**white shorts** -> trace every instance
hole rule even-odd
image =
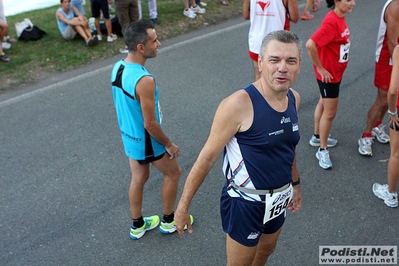
[[[0,21],[7,23],[7,22],[4,12],[3,4],[3,0],[0,0],[0,8],[1,6],[0,11]]]
[[[73,28],[71,25],[68,25],[62,34],[62,37],[66,40],[70,40],[74,39],[77,33]]]

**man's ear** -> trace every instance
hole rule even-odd
[[[258,55],[258,70],[261,74],[262,68],[262,60],[260,55]]]
[[[144,52],[145,46],[144,44],[138,44],[137,47],[137,52],[142,53]]]

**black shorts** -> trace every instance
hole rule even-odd
[[[166,153],[165,151],[165,153],[159,156],[153,157],[155,156],[147,158],[143,160],[137,160],[137,162],[141,165],[145,165],[150,163],[154,161],[160,160]]]
[[[96,18],[100,17],[100,10],[102,11],[104,19],[110,19],[109,8],[108,0],[91,0],[91,9],[92,15],[95,19]]]
[[[390,125],[390,128],[395,131],[399,131],[399,127],[395,125],[394,127],[391,123]]]
[[[339,90],[341,81],[337,83],[326,83],[321,81],[317,79],[318,84],[319,86],[319,90],[322,98],[338,98],[339,96]]]

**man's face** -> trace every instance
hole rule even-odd
[[[145,58],[152,58],[156,57],[158,50],[158,48],[161,44],[158,39],[157,36],[155,29],[147,29],[147,32],[149,36],[149,38],[144,46],[145,46],[143,55],[144,55]]]
[[[301,63],[299,51],[295,43],[284,43],[274,40],[272,40],[268,45],[265,51],[263,57],[263,61],[260,56],[258,60],[259,69],[261,72],[261,77],[266,83],[269,88],[277,92],[287,91],[291,87],[300,71],[300,67]]]
[[[70,0],[63,0],[61,4],[61,6],[64,10],[68,10],[70,7]]]

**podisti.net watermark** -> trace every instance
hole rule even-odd
[[[397,246],[319,246],[319,264],[344,264],[348,265],[352,264],[385,265],[397,265],[398,261],[397,252]]]

